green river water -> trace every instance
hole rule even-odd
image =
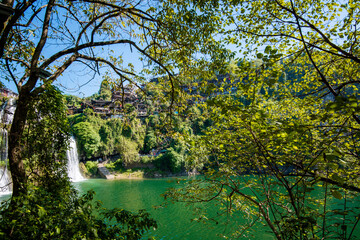
[[[91,189],[95,191],[95,200],[100,200],[105,208],[121,208],[132,211],[136,211],[142,209],[146,209],[157,222],[158,226],[157,230],[152,230],[144,236],[144,240],[153,235],[158,240],[213,240],[224,239],[223,235],[227,233],[238,229],[238,227],[245,224],[246,220],[239,215],[232,218],[224,216],[216,223],[210,220],[208,224],[192,221],[195,216],[192,208],[182,203],[168,204],[167,207],[153,207],[162,204],[164,200],[161,194],[165,192],[167,188],[176,186],[175,179],[134,179],[114,180],[92,179],[84,181],[73,183],[80,193],[85,193]],[[269,228],[265,224],[264,226],[259,224],[250,236],[239,238],[241,239],[270,240],[275,239]],[[208,203],[197,206],[206,209],[210,216],[216,216],[220,209],[213,203]],[[360,226],[357,226],[351,239],[360,239]],[[355,200],[347,205],[359,210],[359,201]],[[340,208],[339,203],[333,202],[331,209]],[[0,201],[8,199],[9,195],[4,196],[0,196]],[[321,191],[314,194],[321,194]]]
[[[195,217],[193,213],[192,208],[181,203],[170,204],[166,207],[162,208],[153,208],[159,205],[164,201],[161,194],[165,192],[167,188],[176,186],[173,179],[116,180],[112,181],[98,179],[94,180],[90,180],[74,183],[78,190],[83,193],[88,190],[92,189],[96,192],[95,199],[103,202],[104,207],[111,208],[116,207],[134,211],[142,209],[146,209],[157,222],[158,228],[150,232],[147,236],[153,236],[158,240],[210,240],[225,239],[220,235],[234,229],[241,224],[241,220],[237,219],[231,219],[225,216],[217,224],[212,222],[208,224],[190,221]],[[272,234],[266,232],[263,226],[263,231],[255,233],[250,239],[274,239]],[[211,215],[216,215],[218,207],[213,204],[207,204],[200,207],[206,208]]]

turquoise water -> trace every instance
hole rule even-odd
[[[228,216],[224,216],[217,218],[218,222],[210,221],[206,224],[199,222],[192,221],[193,218],[198,217],[193,213],[193,208],[183,203],[168,204],[166,207],[156,207],[163,203],[164,199],[161,195],[170,187],[176,187],[175,179],[147,179],[131,180],[129,179],[112,181],[100,179],[93,179],[85,181],[73,183],[80,193],[85,193],[91,189],[95,191],[95,200],[100,200],[105,208],[122,208],[127,210],[136,211],[142,209],[146,209],[157,222],[158,228],[145,235],[144,239],[150,236],[154,236],[158,240],[212,240],[225,239],[222,235],[239,230],[239,226],[243,226],[246,221],[241,215],[235,215],[232,219]],[[271,240],[275,238],[266,225],[259,224],[251,234],[246,237],[242,237],[238,239],[258,239]],[[209,216],[215,216],[222,211],[213,203],[200,204],[196,205],[208,211]],[[328,208],[341,210],[343,201],[332,199],[328,204]],[[352,201],[348,201],[347,205],[354,210],[360,207],[358,199],[353,199]],[[360,233],[360,226],[357,226],[353,234],[351,239],[359,239]],[[333,222],[338,222],[341,215],[336,215],[332,220],[330,212],[328,216],[329,219],[328,226]],[[319,188],[318,190],[313,192],[312,196],[316,198],[316,195],[323,194],[323,189]],[[7,196],[0,196],[0,201],[10,198],[8,194]],[[353,226],[350,223],[348,233]],[[323,208],[320,204],[318,207]],[[350,215],[346,218],[350,219]]]
[[[190,221],[195,217],[192,208],[182,203],[169,204],[167,207],[154,208],[154,206],[158,206],[164,201],[161,194],[165,192],[167,188],[175,186],[175,182],[170,179],[123,180],[116,180],[112,181],[99,179],[75,183],[76,188],[83,194],[88,190],[92,189],[96,192],[95,199],[103,202],[104,207],[111,208],[115,207],[135,211],[142,209],[146,209],[157,222],[158,226],[157,230],[149,232],[149,236],[153,236],[157,239],[170,240],[210,240],[225,239],[221,236],[228,232],[234,230],[242,223],[241,219],[229,218],[225,215],[217,224],[211,220],[207,225],[201,222]],[[209,211],[210,215],[217,215],[219,208],[212,203],[210,204],[197,205]],[[270,233],[263,232],[257,232],[255,236],[252,236],[248,239],[274,239]]]

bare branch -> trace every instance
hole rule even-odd
[[[44,5],[42,6],[35,11],[34,12],[26,24],[15,24],[15,26],[26,27],[28,27],[31,23],[33,20],[43,8],[47,7],[47,5]]]
[[[8,72],[9,72],[12,79],[16,86],[18,87],[18,84],[15,77],[12,72],[10,68],[8,60],[10,59],[6,58],[5,61],[6,61],[6,65]],[[19,92],[19,89],[18,90]]]
[[[350,59],[354,60],[355,62],[360,63],[360,59],[354,55],[348,52],[347,52],[332,42],[330,40],[323,32],[314,25],[307,20],[301,16],[297,14],[292,3],[292,8],[294,9],[290,9],[283,5],[277,0],[275,0],[275,1],[280,8],[288,12],[293,14],[296,19],[298,25],[300,24],[299,21],[300,20],[307,24],[309,27],[319,34],[325,42],[333,48],[340,52],[345,56]]]
[[[5,60],[9,60],[21,63],[29,69],[30,69],[30,65],[28,63],[21,59],[18,59],[10,57],[5,57]]]
[[[62,66],[58,68],[56,72],[51,75],[41,86],[36,88],[31,92],[32,96],[35,96],[45,90],[45,85],[50,83],[50,84],[56,80],[78,57],[78,54],[74,53],[69,59],[68,58]]]
[[[7,41],[11,30],[15,25],[18,20],[24,13],[36,0],[30,0],[26,2],[23,5],[19,3],[19,4],[16,8],[14,15],[11,16],[8,21],[4,29],[1,33],[0,42],[0,57],[3,57],[6,43]]]
[[[54,5],[54,0],[50,0],[48,5],[47,6],[44,20],[43,25],[43,27],[39,43],[38,44],[35,49],[31,62],[31,69],[36,68],[39,60],[40,55],[45,45],[48,35],[48,30],[49,28],[51,15],[52,9]]]
[[[121,69],[115,66],[114,64],[107,60],[99,57],[92,57],[81,54],[78,54],[79,58],[81,58],[92,61],[105,63],[106,64],[112,68],[114,72],[120,76],[120,77],[125,79],[143,91],[139,85],[133,80],[126,76],[129,75],[136,76],[136,74]]]

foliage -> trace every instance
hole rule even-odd
[[[141,156],[140,158],[140,162],[145,164],[150,163],[154,161],[154,158],[152,156],[148,156],[144,155],[146,156]]]
[[[80,98],[76,96],[72,95],[65,95],[66,104],[69,106],[73,106],[77,108],[80,108],[81,106],[81,104],[83,100]]]
[[[64,159],[63,139],[68,137],[67,130],[53,138],[53,128],[58,127],[52,118],[53,114],[40,114],[37,119],[41,123],[33,129],[27,125],[37,113],[36,107],[42,93],[46,92],[47,86],[57,80],[61,81],[61,76],[76,62],[83,65],[88,70],[99,72],[100,67],[105,66],[118,76],[117,82],[120,86],[126,81],[138,84],[151,69],[158,74],[167,74],[166,82],[172,87],[168,91],[168,97],[181,99],[180,94],[175,91],[175,76],[174,71],[204,62],[210,57],[215,60],[213,65],[218,65],[222,55],[227,55],[227,51],[218,51],[218,45],[213,39],[214,25],[203,22],[207,20],[216,20],[207,15],[198,16],[196,11],[180,11],[172,1],[159,2],[139,1],[62,1],[7,1],[6,5],[17,10],[6,19],[1,19],[0,51],[1,61],[0,65],[2,79],[15,83],[19,93],[19,99],[9,137],[9,160],[14,188],[12,200],[9,207],[7,223],[13,224],[19,215],[29,216],[26,211],[37,212],[31,205],[26,210],[27,201],[22,202],[19,197],[23,199],[41,196],[45,198],[47,193],[51,193],[52,186],[62,178],[64,174],[62,167]],[[100,147],[99,125],[94,124],[96,119],[91,112],[84,112],[89,122],[80,122],[74,125],[73,129],[80,138],[79,144],[87,156],[96,155]],[[124,48],[120,46],[129,46],[129,51],[136,51],[139,55],[139,60],[144,61],[149,68],[142,69],[140,73],[136,72],[132,62],[126,65],[121,57]],[[130,231],[128,238],[137,238],[143,227],[148,227],[146,216],[144,221],[136,222],[132,217],[126,226]],[[42,182],[48,184],[47,188],[40,184],[40,192],[36,191],[32,196],[27,180],[34,176],[35,180],[37,174],[45,177]],[[36,139],[35,134],[41,134],[40,125],[47,121],[52,123],[45,130],[42,138]],[[35,150],[30,149],[25,134],[35,142]],[[43,228],[38,221],[28,219],[31,226]],[[124,215],[115,212],[111,215],[120,220],[124,220]],[[50,205],[57,195],[51,195],[47,200]],[[209,43],[206,47],[198,46],[204,39]],[[138,142],[139,137],[131,133],[131,137]],[[119,138],[114,141],[122,142],[124,138]],[[99,235],[102,240],[108,236]],[[18,234],[32,232],[27,230]],[[58,216],[56,221],[63,221]],[[112,238],[117,238],[108,231]],[[50,165],[48,170],[43,166]],[[42,195],[42,187],[46,188]],[[32,229],[35,234],[40,232]],[[47,237],[46,232],[40,231]],[[25,230],[27,226],[21,225]],[[62,146],[58,150],[57,145]]]
[[[97,176],[98,174],[98,163],[95,161],[87,161],[85,164],[85,166],[87,170],[91,175],[92,176]]]
[[[54,86],[47,86],[46,90],[33,99],[27,121],[27,125],[22,139],[23,149],[22,154],[22,158],[26,160],[25,165],[28,172],[28,181],[35,184],[42,186],[46,189],[50,189],[58,181],[62,178],[64,173],[63,170],[66,164],[66,152],[69,136],[69,127],[65,112],[66,107],[61,93]]]
[[[0,236],[4,239],[105,239],[140,239],[141,235],[146,231],[157,226],[155,221],[149,217],[149,214],[142,210],[137,213],[132,213],[122,209],[115,209],[107,210],[102,208],[100,203],[96,203],[92,202],[94,192],[90,192],[80,197],[77,196],[77,192],[69,185],[65,187],[62,185],[55,194],[51,193],[40,187],[35,187],[30,188],[28,194],[19,199],[13,199],[17,207],[8,212],[8,202],[3,203],[0,209],[1,214],[0,225]]]
[[[145,136],[144,141],[144,145],[143,152],[146,154],[150,153],[151,150],[158,146],[154,131],[152,130],[148,130]]]
[[[90,157],[96,154],[100,145],[100,137],[98,133],[97,133],[89,122],[80,122],[73,126],[74,133],[77,137],[77,141],[80,149],[85,152],[86,157]]]
[[[123,170],[123,163],[122,159],[118,159],[118,160],[111,162],[108,163],[104,166],[107,168],[113,171],[119,171]]]
[[[195,167],[204,166],[205,180],[194,181],[183,189],[172,190],[169,195],[180,201],[194,202],[215,200],[223,204],[225,213],[244,213],[249,222],[234,233],[234,238],[249,237],[250,229],[260,222],[265,223],[277,239],[352,239],[358,235],[358,209],[355,204],[359,196],[358,164],[359,136],[358,130],[359,118],[357,114],[359,110],[358,82],[359,74],[359,43],[356,33],[360,23],[355,20],[359,10],[357,1],[276,1],[258,0],[254,1],[192,1],[198,12],[212,13],[224,24],[218,25],[225,43],[236,45],[243,56],[227,66],[232,76],[228,83],[204,90],[209,98],[204,106],[212,123],[200,137],[184,134],[180,138],[188,143],[188,163]]]
[[[156,227],[156,222],[150,218],[146,212],[133,213],[120,209],[105,210],[100,204],[95,205],[92,201],[94,193],[90,192],[81,197],[70,183],[66,172],[66,151],[68,147],[69,127],[65,112],[64,100],[60,92],[52,86],[47,86],[47,89],[35,98],[30,112],[27,119],[27,124],[22,141],[23,145],[22,156],[25,160],[28,175],[26,190],[19,196],[12,196],[11,200],[2,203],[0,210],[0,235],[2,239],[135,239],[139,239],[143,233],[151,227]],[[96,166],[91,166],[87,162],[90,172],[94,173]]]
[[[112,94],[111,87],[108,81],[109,80],[103,80],[101,83],[99,91],[99,94],[98,99],[109,101],[111,100]]]
[[[100,127],[99,134],[101,138],[101,146],[99,150],[104,156],[109,155],[113,152],[114,144],[111,138],[111,131],[110,127],[107,126],[109,125],[103,125]]]
[[[174,173],[178,173],[183,170],[184,164],[184,160],[183,155],[182,155],[177,152],[172,148],[168,148],[164,154],[158,156],[154,161],[154,165],[159,169],[163,171],[168,171]]]
[[[128,103],[124,105],[124,111],[127,115],[128,116],[135,113],[136,108],[135,107],[133,104]]]
[[[99,156],[106,156],[119,153],[118,149],[121,148],[122,140],[124,136],[136,143],[136,149],[143,149],[146,125],[137,118],[133,116],[125,115],[123,119],[117,118],[103,119],[100,115],[95,113],[90,109],[85,109],[84,113],[69,116],[69,121],[72,126],[72,131],[79,143],[80,155],[89,158]]]
[[[205,131],[203,135],[191,137],[185,135],[179,138],[188,138],[188,163],[193,168],[201,169],[201,164],[206,166],[202,172],[206,180],[193,181],[188,187],[171,191],[167,197],[171,196],[180,201],[198,202],[214,199],[224,206],[224,210],[231,213],[244,212],[247,216],[249,225],[239,226],[238,232],[234,232],[234,237],[247,236],[249,226],[253,226],[259,221],[264,221],[278,239],[303,239],[334,236],[347,239],[357,226],[356,217],[359,213],[357,209],[353,207],[358,198],[359,181],[356,174],[359,170],[359,166],[352,153],[347,151],[358,148],[358,141],[349,141],[348,136],[354,136],[353,123],[349,122],[352,113],[348,112],[345,116],[330,116],[322,105],[322,101],[311,97],[303,99],[285,99],[281,100],[261,99],[261,93],[250,106],[244,106],[237,98],[221,96],[209,101],[210,117],[214,124]],[[346,231],[335,227],[344,224],[340,218],[346,219],[346,226],[353,231]],[[328,124],[329,120],[333,123],[332,128]],[[340,205],[343,210],[336,212]]]
[[[1,79],[15,84],[19,92],[17,107],[9,136],[9,161],[14,187],[14,197],[24,190],[27,175],[21,155],[21,140],[30,108],[31,99],[36,97],[44,91],[46,85],[53,83],[57,80],[62,81],[62,77],[77,63],[84,66],[84,72],[89,71],[97,74],[104,66],[108,71],[108,75],[115,75],[114,84],[121,89],[127,82],[137,86],[143,82],[148,74],[161,75],[167,74],[168,97],[175,99],[179,97],[175,92],[175,87],[180,81],[175,80],[178,69],[188,68],[192,65],[205,64],[209,58],[217,60],[215,65],[219,63],[220,56],[229,56],[228,51],[223,50],[213,37],[215,26],[203,23],[212,16],[199,15],[194,11],[174,10],[183,4],[170,1],[159,2],[145,1],[81,1],[8,1],[3,3],[9,8],[16,9],[16,13],[1,18],[0,25],[0,57]],[[144,67],[139,71],[134,67],[136,63],[144,63]],[[123,56],[129,56],[133,51],[136,56],[132,55],[129,62],[123,60]],[[94,146],[87,154],[96,152],[98,146]],[[205,38],[208,43],[206,47],[200,46]],[[91,133],[93,139],[98,139]]]
[[[126,164],[139,161],[139,155],[136,143],[125,137],[121,137],[117,149],[120,155],[122,161]]]

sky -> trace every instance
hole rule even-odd
[[[87,97],[99,91],[100,85],[106,72],[107,72],[105,68],[100,68],[98,73],[93,72],[84,64],[79,62],[75,62],[67,69],[65,71],[54,83],[64,94],[69,94],[81,97]],[[53,15],[53,28],[49,29],[49,34],[50,38],[47,40],[46,45],[42,53],[45,59],[57,52],[72,46],[68,41],[69,37],[61,34],[61,31],[66,32],[64,29],[67,27],[71,29],[72,34],[76,37],[79,32],[78,21],[67,20],[67,23],[62,23],[67,12],[61,12],[61,8],[57,13]],[[130,49],[128,44],[112,45],[108,48],[100,49],[93,49],[97,56],[102,56],[105,58],[109,57],[108,50],[113,50],[117,54],[113,57],[123,56],[123,66],[127,66],[129,62],[132,63],[137,73],[143,69],[143,64],[139,59],[140,55],[137,51]],[[41,26],[43,24],[35,21],[40,21],[35,18],[32,23],[35,27],[28,29],[35,29],[31,32],[23,32],[24,37],[29,39],[37,44],[40,34],[41,28],[36,28],[37,25]],[[0,73],[0,78],[5,87],[17,93],[16,85],[12,82],[5,81],[6,72]],[[14,76],[20,79],[23,75],[25,69],[17,64],[13,71]],[[27,22],[32,13],[30,9],[25,15],[23,21]],[[58,66],[65,61],[65,57],[53,65],[51,66]],[[125,39],[129,38],[127,26],[123,34]],[[96,35],[95,40],[96,41],[106,40],[100,35]],[[42,20],[44,11],[41,11],[37,18]],[[42,6],[39,0],[38,7]],[[14,46],[14,48],[21,45],[22,44]],[[114,73],[114,78],[118,78]],[[136,39],[130,39],[136,42]],[[56,72],[50,70],[48,72]]]
[[[100,85],[106,73],[107,68],[103,67],[99,69],[99,73],[96,73],[90,70],[83,64],[75,62],[65,71],[63,75],[58,78],[54,83],[64,94],[74,95],[82,98],[90,96],[99,91]],[[123,56],[124,66],[131,62],[133,64],[136,71],[140,71],[143,67],[143,63],[138,60],[140,55],[135,51],[131,51],[128,46],[113,46],[112,48],[121,55]],[[5,87],[17,93],[17,90],[14,82],[2,81]]]
[[[89,68],[85,65],[76,61],[65,71],[63,75],[58,78],[54,83],[64,94],[68,94],[75,95],[79,97],[88,97],[99,91],[100,86],[103,79],[107,72],[105,68],[101,68],[98,73],[91,72]],[[131,62],[134,66],[136,72],[142,71],[144,64],[139,59],[140,55],[136,50],[132,51],[128,44],[123,45],[111,46],[112,50],[116,52],[117,56],[122,56],[124,66]],[[46,58],[60,50],[64,49],[65,43],[56,39],[57,35],[54,39],[48,41],[52,41],[43,53]],[[14,83],[3,80],[4,85],[12,91],[18,92]],[[107,50],[103,51],[99,50],[97,53],[101,56],[107,56]],[[24,71],[20,70],[22,69],[17,67],[18,77],[21,77]],[[0,72],[0,78],[4,80],[4,75]],[[148,80],[156,76],[147,76]],[[234,50],[234,46],[229,46],[231,50]],[[36,35],[34,35],[34,42],[36,42]],[[73,31],[77,31],[75,27]],[[55,45],[58,41],[59,45]],[[114,73],[114,78],[117,78]]]

